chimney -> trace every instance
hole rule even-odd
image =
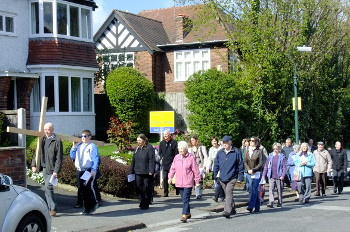
[[[178,15],[176,18],[176,41],[179,42],[183,40],[190,30],[190,22],[189,17],[183,14],[178,14]]]

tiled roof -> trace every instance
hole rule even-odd
[[[200,10],[200,5],[188,5],[190,6],[175,7],[158,9],[150,10],[146,10],[139,13],[139,15],[156,20],[161,21],[171,44],[180,43],[176,39],[177,28],[176,23],[176,18],[178,15],[182,15],[186,16],[190,19],[195,19],[196,15]],[[210,22],[215,28],[215,33],[210,33],[212,28],[207,27],[203,27],[198,30],[190,30],[181,43],[191,43],[199,41],[218,41],[227,40],[225,33],[224,27],[216,21]]]
[[[118,10],[114,10],[114,13],[122,19],[127,25],[130,28],[142,39],[151,50],[156,51],[161,51],[156,45],[161,44],[166,44],[170,42],[165,31],[163,27],[162,22],[131,13]]]

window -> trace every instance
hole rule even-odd
[[[43,85],[44,93],[43,93],[48,99],[47,108],[47,112],[93,112],[93,78],[80,77],[62,76],[44,76],[40,78],[44,80]],[[41,95],[40,93],[41,83],[38,78],[34,83],[32,95],[33,112],[40,112],[41,102]]]
[[[83,38],[90,39],[91,37],[91,16],[90,10],[85,9],[81,9],[81,21],[82,33],[81,37]]]
[[[55,110],[55,95],[54,80],[54,76],[46,76],[45,79],[45,96],[48,97],[47,108],[47,112],[54,112]]]
[[[57,26],[58,34],[67,35],[67,5],[65,4],[57,3]]]
[[[123,66],[130,67],[134,67],[134,53],[112,53],[114,54],[109,54],[109,56],[104,56],[103,58],[104,62],[111,64],[109,66],[110,70],[113,70],[114,68],[121,67],[125,67]]]
[[[210,49],[198,49],[194,50],[189,50],[177,51],[174,53],[175,65],[175,81],[186,81],[192,74],[201,70],[208,70],[210,67]]]
[[[83,97],[84,95],[83,102],[83,111],[86,112],[91,112],[92,110],[92,79],[90,78],[83,78]]]
[[[44,2],[43,4],[44,22],[44,33],[53,33],[53,15],[52,2]]]
[[[56,1],[48,0],[30,0],[31,8],[30,12],[31,16],[30,20],[31,26],[31,34],[38,36],[52,36],[52,34],[59,37],[73,37],[74,39],[79,38],[86,40],[92,40],[92,9],[88,7],[74,3],[79,1],[70,1],[54,0]],[[42,4],[38,2],[42,2]]]
[[[62,112],[68,112],[69,110],[69,102],[68,81],[68,77],[66,76],[60,76],[59,79],[59,111]]]
[[[32,3],[31,4],[31,28],[32,34],[39,34],[39,4],[38,2],[34,2]]]
[[[79,8],[77,7],[70,6],[70,35],[75,37],[79,37]]]
[[[5,34],[10,35],[15,33],[15,20],[14,16],[12,16],[5,14],[1,14],[0,12],[0,34]]]
[[[81,101],[80,84],[80,78],[78,77],[72,77],[71,80],[71,96],[72,94],[71,100],[72,108],[72,112],[80,112],[81,110]]]

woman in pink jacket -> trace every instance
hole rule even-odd
[[[187,222],[187,219],[191,218],[189,201],[190,201],[191,192],[195,182],[198,187],[200,184],[201,177],[199,169],[194,156],[188,153],[188,144],[184,141],[180,141],[178,144],[178,148],[179,154],[176,155],[171,166],[168,176],[169,184],[171,184],[173,178],[176,173],[175,180],[175,185],[179,190],[183,203],[182,217],[181,220],[183,222]]]

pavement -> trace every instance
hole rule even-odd
[[[80,215],[84,208],[77,209],[73,207],[76,202],[77,188],[67,185],[59,184],[55,188],[55,195],[58,205],[57,215],[52,218],[52,226],[51,231],[56,232],[61,232],[90,231],[103,232],[130,231],[138,229],[149,229],[162,227],[167,228],[180,223],[182,204],[181,198],[173,193],[169,194],[169,197],[155,196],[153,205],[147,210],[143,210],[139,209],[139,203],[137,199],[128,199],[115,197],[108,195],[102,195],[103,204],[92,215]],[[223,209],[223,202],[215,202],[212,198],[214,195],[213,189],[204,189],[202,199],[195,199],[193,190],[190,203],[191,207],[192,220],[201,220],[212,217],[221,216]],[[247,207],[248,193],[242,189],[242,186],[237,186],[234,192],[234,198],[237,208]],[[39,184],[28,178],[27,181],[27,187],[45,199],[44,186]],[[283,193],[284,198],[295,197],[295,193],[286,188]],[[265,202],[268,202],[268,187],[266,186]]]

